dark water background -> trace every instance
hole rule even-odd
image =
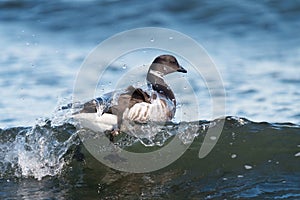
[[[0,178],[0,199],[116,199],[120,198],[135,199],[186,199],[224,199],[241,198],[300,199],[300,108],[299,93],[300,79],[300,40],[299,36],[300,24],[300,1],[294,1],[175,1],[167,0],[146,2],[134,0],[126,1],[62,1],[0,1],[0,87],[2,94],[0,101]],[[222,77],[226,91],[226,115],[239,116],[226,118],[225,126],[217,145],[208,157],[200,160],[197,155],[205,132],[198,131],[198,135],[188,151],[178,160],[168,167],[156,172],[144,174],[131,174],[114,171],[102,165],[91,157],[82,147],[81,151],[85,156],[84,161],[72,157],[80,143],[74,127],[56,111],[58,107],[71,100],[73,85],[81,64],[90,51],[103,40],[121,31],[146,26],[154,26],[174,29],[190,36],[204,47],[215,63]],[[138,145],[132,147],[138,150],[148,147]],[[207,119],[204,112],[200,120]],[[190,122],[187,126],[192,126],[195,122]],[[112,77],[117,76],[112,72]],[[48,118],[50,122],[44,122]]]

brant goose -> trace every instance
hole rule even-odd
[[[161,55],[156,57],[150,66],[146,78],[148,86],[151,92],[144,91],[140,88],[136,88],[130,85],[125,91],[120,93],[114,92],[105,95],[99,98],[94,99],[84,104],[82,110],[77,114],[92,113],[98,113],[96,123],[101,123],[102,129],[111,130],[111,141],[113,137],[119,134],[123,120],[127,120],[142,123],[146,123],[150,121],[161,122],[169,121],[174,117],[176,109],[176,100],[173,92],[163,79],[165,75],[175,72],[188,73],[185,69],[181,67],[175,57],[171,55]]]

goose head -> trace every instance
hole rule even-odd
[[[174,56],[170,55],[161,55],[157,57],[156,57],[150,66],[147,76],[147,81],[148,87],[150,87],[154,90],[165,96],[166,98],[171,100],[174,104],[176,107],[176,101],[175,96],[171,89],[165,82],[163,77],[168,74],[175,72],[187,73],[187,70],[180,66],[178,62]]]
[[[160,76],[163,76],[174,72],[178,72],[187,73],[187,69],[186,71],[182,66],[180,66],[177,60],[174,56],[170,55],[161,55],[157,57],[156,57],[152,63],[149,69],[149,72],[152,73],[160,74]]]

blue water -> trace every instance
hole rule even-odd
[[[1,87],[5,97],[0,100],[0,107],[4,112],[0,121],[0,127],[8,127],[22,125],[31,125],[36,118],[47,116],[52,112],[60,99],[68,97],[72,92],[74,80],[83,60],[96,45],[116,33],[137,27],[154,26],[174,29],[190,36],[205,48],[220,72],[226,88],[227,98],[226,114],[242,116],[258,121],[281,122],[290,122],[299,123],[299,94],[298,89],[300,77],[299,68],[299,48],[300,40],[297,36],[299,28],[298,12],[299,8],[298,2],[264,1],[259,3],[228,1],[221,3],[206,1],[178,1],[174,2],[165,0],[159,3],[150,3],[135,1],[68,1],[44,2],[28,1],[24,2],[12,1],[2,1],[0,17],[1,41]]]
[[[166,0],[149,2],[134,0],[125,1],[111,0],[95,1],[97,0],[17,1],[5,0],[0,2],[0,90],[3,96],[0,100],[0,122],[1,134],[10,132],[19,137],[9,136],[15,142],[4,140],[2,135],[1,153],[8,163],[20,164],[7,171],[7,164],[1,163],[1,188],[8,188],[0,193],[1,198],[33,198],[39,195],[43,198],[50,198],[58,192],[61,198],[76,198],[76,186],[79,191],[87,189],[87,196],[96,199],[98,190],[107,198],[112,191],[117,191],[112,198],[122,194],[126,196],[124,191],[120,191],[115,187],[128,186],[129,197],[143,199],[143,191],[146,199],[152,196],[159,198],[174,198],[173,193],[181,197],[224,198],[228,197],[235,198],[267,197],[281,199],[288,198],[295,199],[299,198],[299,156],[295,156],[299,152],[300,96],[300,39],[299,35],[300,25],[300,1],[236,1],[232,0],[220,1],[200,1],[194,0],[176,1]],[[282,139],[273,135],[273,123],[279,123],[280,134],[291,132],[292,138],[288,138],[286,144],[286,155],[284,147],[281,151],[272,150],[273,154],[281,152],[283,157],[290,155],[291,159],[279,161],[291,163],[292,169],[281,165],[273,171],[279,176],[271,178],[264,176],[267,160],[273,160],[266,156],[259,162],[255,161],[261,170],[245,175],[246,179],[236,177],[242,173],[236,167],[215,176],[208,172],[201,175],[195,172],[193,167],[188,167],[188,176],[182,179],[178,178],[185,173],[171,166],[170,171],[147,175],[129,175],[132,184],[141,178],[143,183],[148,184],[153,190],[142,188],[129,187],[122,179],[124,175],[113,172],[107,173],[112,176],[111,180],[118,180],[115,185],[108,181],[101,181],[92,178],[95,173],[102,178],[104,171],[89,174],[81,164],[71,165],[79,171],[78,174],[89,177],[81,181],[79,176],[73,177],[66,162],[62,167],[55,157],[66,153],[50,154],[51,162],[59,172],[51,171],[18,171],[23,165],[15,161],[25,157],[23,164],[27,162],[28,157],[15,154],[8,158],[6,148],[14,146],[16,152],[22,145],[22,136],[32,134],[37,137],[44,134],[51,134],[45,139],[55,143],[56,139],[51,133],[55,130],[45,127],[39,133],[26,130],[42,122],[49,117],[53,121],[62,119],[57,115],[57,108],[71,101],[73,88],[77,74],[84,59],[100,42],[117,33],[131,29],[150,26],[174,29],[188,35],[202,45],[215,64],[222,78],[226,93],[226,116],[244,117],[251,121],[268,123],[261,134],[271,134],[270,141],[260,144],[261,147]],[[253,127],[244,127],[247,135],[254,140],[251,131],[256,130],[259,124],[251,123]],[[162,183],[161,178],[169,176],[179,181]],[[222,188],[222,181],[231,180],[245,186],[226,184]],[[204,108],[199,120],[210,120]],[[213,172],[224,171],[221,164],[213,167]],[[78,143],[73,141],[60,149],[67,149]],[[112,70],[109,75],[114,78],[121,75]],[[206,102],[205,95],[200,95],[202,102]],[[133,60],[128,60],[127,65],[134,65]],[[146,61],[154,58],[145,56]],[[66,174],[59,177],[63,170]],[[191,179],[196,173],[198,178]],[[96,184],[105,184],[102,188]],[[65,189],[62,182],[67,182]],[[190,189],[193,194],[186,194]],[[248,163],[241,161],[242,166]],[[291,126],[293,130],[284,128]],[[134,196],[136,192],[141,195]],[[177,164],[182,168],[183,164]],[[8,191],[19,191],[14,193]],[[294,140],[295,144],[290,143]]]

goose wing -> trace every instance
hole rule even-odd
[[[150,103],[151,101],[150,97],[147,92],[144,91],[140,88],[136,88],[132,86],[129,86],[124,93],[120,94],[116,105],[112,105],[108,111],[110,113],[117,115],[118,120],[118,124],[119,128],[122,122],[124,111],[128,108],[129,109],[133,107],[135,105],[143,102]]]
[[[112,102],[114,94],[114,92],[109,92],[111,93],[107,93],[100,97],[98,97],[87,102],[83,104],[83,108],[78,112],[81,113],[95,113],[99,112],[100,107],[103,114],[104,113],[108,112],[110,106]]]

